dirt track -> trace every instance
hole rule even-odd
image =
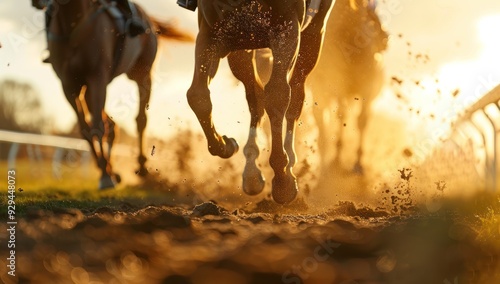
[[[382,212],[355,209],[350,203],[320,215],[278,214],[237,210],[231,212],[210,202],[192,208],[161,206],[138,208],[123,202],[120,211],[104,207],[92,212],[68,209],[49,211],[34,211],[18,222],[16,254],[19,283],[334,283],[338,284],[371,283],[447,283],[493,283],[498,275],[498,255],[488,244],[478,240],[476,232],[460,217],[450,212],[432,216],[417,215],[410,217],[391,217]],[[16,283],[6,273],[5,259],[1,259],[0,274],[4,283]],[[6,229],[3,223],[0,228],[4,233]]]

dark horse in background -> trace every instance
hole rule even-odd
[[[298,191],[296,178],[293,172],[293,167],[296,162],[294,146],[294,133],[297,121],[301,113],[305,94],[305,80],[316,64],[323,40],[325,26],[334,0],[235,0],[198,0],[199,33],[196,40],[194,78],[187,94],[188,101],[199,121],[207,139],[209,152],[223,158],[229,158],[238,151],[238,145],[234,139],[222,136],[216,131],[212,118],[212,107],[208,85],[210,81],[215,75],[221,58],[227,56],[233,74],[244,84],[251,117],[249,136],[244,152],[247,161],[243,175],[243,190],[250,195],[261,193],[265,185],[263,176],[256,164],[259,151],[256,141],[256,130],[265,112],[269,115],[272,135],[272,146],[270,158],[270,164],[274,171],[274,177],[272,183],[272,197],[277,203],[284,204],[294,200]],[[268,83],[263,87],[256,78],[252,53],[246,51],[270,47],[274,58],[271,75]],[[286,119],[286,131],[284,135],[285,118]]]
[[[132,38],[124,31],[125,21],[120,21],[120,11],[106,0],[69,0],[59,1],[52,1],[53,7],[52,20],[48,29],[48,46],[51,56],[50,61],[55,72],[61,81],[64,94],[76,113],[83,138],[88,141],[101,173],[99,189],[112,188],[121,179],[113,172],[110,161],[112,144],[115,137],[115,123],[104,111],[107,85],[116,77],[124,73],[132,80],[137,83],[140,95],[139,111],[136,119],[139,139],[139,173],[146,174],[146,158],[143,152],[143,136],[147,121],[146,108],[151,92],[151,69],[157,53],[157,30],[163,37],[178,39],[186,39],[190,37],[172,28],[153,20],[136,4],[135,8],[138,16],[147,28],[147,32]],[[32,5],[37,8],[44,9],[44,1],[32,0]]]
[[[363,173],[362,159],[365,131],[370,111],[371,104],[382,88],[384,74],[381,54],[387,47],[388,35],[383,29],[375,10],[375,0],[337,0],[332,10],[332,15],[327,24],[327,30],[320,60],[308,79],[307,85],[310,89],[315,101],[314,112],[319,131],[318,142],[319,152],[322,160],[321,165],[324,174],[331,173],[332,167],[340,165],[340,157],[342,153],[344,125],[348,108],[355,104],[362,105],[357,121],[357,126],[359,131],[358,148],[354,171],[358,173]],[[337,134],[336,153],[332,151],[336,133]],[[334,131],[336,123],[338,127],[338,132]],[[337,109],[333,106],[337,102]]]

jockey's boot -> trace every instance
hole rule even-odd
[[[126,25],[126,29],[129,35],[133,37],[142,34],[146,32],[146,28],[142,20],[139,18],[138,13],[135,6],[131,4],[128,0],[115,0],[117,1],[119,6],[123,7],[123,8],[125,12],[125,17],[127,18]]]
[[[195,11],[197,7],[197,0],[177,0],[177,4],[182,7],[188,9],[192,11]]]

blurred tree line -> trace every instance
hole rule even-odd
[[[0,130],[33,133],[43,133],[50,128],[52,124],[50,119],[43,111],[43,107],[41,102],[39,93],[28,83],[18,81],[10,79],[6,79],[0,82]],[[5,160],[10,147],[10,143],[0,142],[0,158]]]

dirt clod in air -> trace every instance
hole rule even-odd
[[[401,179],[405,180],[405,181],[409,182],[411,177],[412,177],[412,173],[411,169],[406,168],[402,168],[404,169],[398,170],[399,171],[401,175]]]

